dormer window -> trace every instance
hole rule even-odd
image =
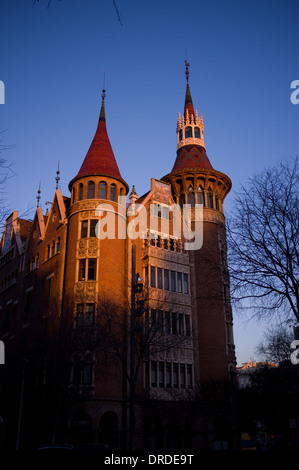
[[[188,138],[192,138],[193,134],[192,136],[192,127],[188,126],[190,127],[186,127],[185,132],[185,136],[186,140]]]
[[[200,129],[197,127],[194,128],[194,132],[195,138],[196,138],[200,139],[201,137],[200,133]]]

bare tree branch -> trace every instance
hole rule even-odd
[[[228,249],[228,254],[232,299],[241,307],[248,307],[259,316],[281,314],[287,320],[294,318],[299,322],[299,254],[298,250],[299,238],[299,188],[298,157],[292,162],[283,161],[276,166],[266,170],[250,179],[247,187],[243,186],[240,193],[235,196],[233,214],[227,219]]]

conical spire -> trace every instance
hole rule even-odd
[[[183,117],[179,116],[177,126],[178,143],[177,150],[177,157],[172,170],[172,173],[197,168],[208,168],[213,169],[206,153],[204,138],[204,127],[202,115],[199,118],[197,111],[195,113],[193,105],[189,83],[189,69],[190,65],[185,59],[186,71],[185,69],[186,81],[186,89],[184,111]]]
[[[193,104],[191,94],[189,83],[189,70],[190,64],[185,59],[186,70],[185,72],[187,84],[186,85],[185,103],[184,110],[184,115],[185,119],[189,117],[190,119],[192,114],[194,116],[195,116]]]
[[[106,126],[105,107],[105,89],[102,90],[102,101],[98,125],[95,134],[85,158],[78,173],[75,178],[71,181],[69,186],[80,177],[92,175],[101,175],[115,178],[123,182],[128,189],[127,183],[123,179],[121,175],[114,155],[108,135]]]

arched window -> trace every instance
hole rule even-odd
[[[219,209],[220,206],[219,205],[219,197],[217,196],[215,196],[215,206],[218,211]]]
[[[111,184],[110,189],[110,199],[111,201],[115,201],[116,199],[116,186],[115,184]]]
[[[207,198],[207,203],[209,208],[214,208],[213,196],[213,192],[212,192],[211,188],[209,188]]]
[[[188,204],[190,204],[192,208],[193,207],[195,206],[195,195],[192,187],[190,184],[189,188],[188,199]]]
[[[80,183],[79,188],[79,200],[82,200],[83,198],[83,183]]]
[[[180,142],[183,138],[183,133],[182,128],[179,132],[179,140]]]
[[[186,127],[185,132],[185,138],[189,138],[192,137],[192,127],[188,126],[190,127]]]
[[[72,203],[76,202],[75,201],[75,189],[73,186],[72,191]]]
[[[200,129],[197,127],[195,127],[194,130],[195,138],[199,138],[199,139],[201,138],[200,133]]]
[[[90,199],[94,199],[95,193],[95,183],[93,181],[89,181],[88,184],[88,191],[87,198]]]
[[[205,206],[205,202],[204,193],[203,187],[201,185],[198,187],[197,202],[197,203],[203,205],[203,207]]]
[[[106,182],[102,181],[99,184],[99,199],[106,199],[107,193],[107,186]]]

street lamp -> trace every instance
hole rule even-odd
[[[129,435],[129,446],[131,451],[133,448],[133,438],[135,425],[134,412],[134,408],[135,388],[136,384],[135,369],[135,318],[143,315],[144,309],[144,300],[137,300],[137,309],[136,306],[136,294],[142,293],[143,287],[142,280],[138,273],[135,273],[136,269],[136,245],[132,245],[132,255],[131,278],[131,311],[130,334],[130,412]]]

